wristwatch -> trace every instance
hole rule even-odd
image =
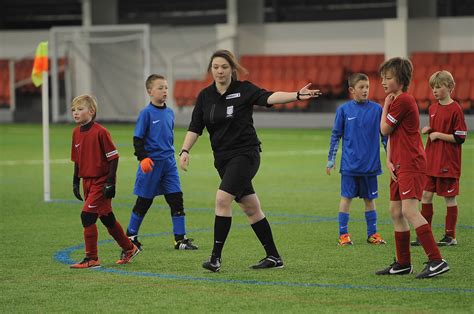
[[[183,152],[187,152],[185,153],[189,154],[189,151],[185,149],[182,149],[179,154],[180,157],[183,153]]]

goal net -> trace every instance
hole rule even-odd
[[[144,84],[146,78],[151,72],[150,67],[150,34],[148,25],[109,25],[105,26],[75,27],[53,27],[50,32],[50,37],[52,118],[53,122],[71,121],[69,106],[74,97],[85,93],[94,95],[98,100],[99,109],[98,116],[98,121],[134,121],[147,100]],[[58,63],[64,59],[65,66],[60,67]]]

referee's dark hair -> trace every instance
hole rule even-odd
[[[208,73],[211,73],[212,63],[214,59],[214,58],[219,57],[224,58],[230,65],[232,69],[232,78],[237,79],[239,74],[240,75],[244,75],[249,73],[248,72],[243,66],[242,67],[236,58],[233,53],[228,50],[216,50],[211,57],[208,66],[208,70],[207,68]]]
[[[165,77],[161,75],[155,74],[151,74],[146,80],[145,86],[148,91],[152,86],[153,81],[160,79],[166,80],[165,79]]]

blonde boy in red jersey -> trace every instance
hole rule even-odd
[[[390,210],[395,231],[395,240],[397,257],[396,261],[386,268],[377,272],[376,275],[403,275],[412,273],[413,269],[410,252],[410,223],[414,227],[419,240],[429,260],[423,271],[415,277],[421,279],[434,277],[450,270],[447,262],[443,260],[432,233],[431,227],[418,210],[418,203],[422,196],[425,181],[426,159],[419,129],[420,125],[418,108],[415,99],[410,95],[406,93],[412,78],[413,67],[409,59],[393,58],[384,62],[380,67],[380,73],[382,77],[382,84],[387,95],[383,109],[380,127],[382,135],[389,136],[387,151],[387,166],[391,175],[390,188]]]
[[[121,258],[115,263],[120,264],[127,264],[140,252],[125,234],[120,224],[116,219],[112,211],[111,200],[115,195],[115,181],[119,155],[108,131],[102,126],[94,121],[97,113],[97,103],[94,97],[87,95],[82,95],[73,99],[71,107],[74,120],[78,125],[73,131],[72,138],[71,160],[75,163],[73,182],[73,193],[79,200],[83,200],[80,193],[80,178],[83,178],[83,187],[85,199],[81,215],[81,219],[84,229],[85,251],[85,258],[81,261],[70,266],[75,269],[95,268],[100,266],[97,247],[98,233],[96,222],[99,217],[109,232],[122,249]]]
[[[457,245],[456,234],[456,226],[458,211],[456,197],[459,193],[459,180],[461,173],[461,146],[464,142],[467,135],[467,128],[462,109],[458,103],[451,98],[451,93],[455,85],[454,77],[447,71],[438,71],[430,77],[429,83],[438,102],[432,104],[429,108],[429,125],[422,128],[422,133],[429,134],[425,150],[427,157],[426,183],[422,198],[422,214],[431,226],[433,211],[433,206],[432,202],[434,193],[445,198],[447,209],[445,221],[445,233],[443,238],[438,242],[438,246],[448,246]],[[420,245],[418,239],[410,244],[414,246]]]

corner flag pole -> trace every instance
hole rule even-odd
[[[49,133],[49,94],[48,71],[48,42],[42,42],[37,46],[32,73],[32,78],[33,84],[37,87],[42,86],[42,118],[43,140],[43,173],[44,195],[44,201],[47,202],[51,201],[50,188],[50,166]]]

